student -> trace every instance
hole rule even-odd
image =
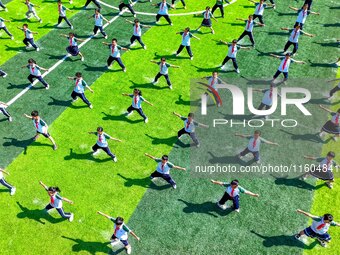
[[[255,4],[255,11],[253,15],[253,19],[254,21],[257,17],[259,19],[260,23],[260,24],[264,25],[263,17],[264,9],[265,9],[269,6],[272,8],[273,8],[273,5],[269,5],[265,4],[265,0],[261,0],[258,2],[253,1],[255,0],[248,0],[251,2]]]
[[[84,57],[82,53],[80,51],[78,47],[78,41],[80,42],[84,42],[84,40],[76,38],[74,33],[70,32],[69,35],[64,34],[60,34],[60,36],[67,38],[69,42],[69,46],[66,49],[66,50],[69,54],[73,56],[78,56],[78,54],[81,58],[81,61],[84,61]]]
[[[0,1],[0,7],[2,7],[5,12],[8,12],[8,10],[1,0]]]
[[[23,26],[22,28],[18,27],[17,28],[25,33],[25,40],[24,38],[23,42],[26,46],[26,49],[28,49],[30,48],[30,44],[36,51],[38,51],[40,50],[38,46],[36,45],[34,41],[33,34],[38,34],[38,32],[34,32],[29,30],[28,28],[28,24],[23,24]]]
[[[174,115],[178,117],[182,120],[184,121],[184,128],[178,131],[177,135],[178,139],[181,139],[182,135],[186,134],[190,136],[196,146],[196,147],[200,147],[200,143],[196,135],[195,128],[196,127],[200,127],[209,128],[209,126],[205,125],[195,121],[194,118],[194,113],[189,113],[187,118],[186,118],[175,112],[173,112]]]
[[[183,9],[186,9],[186,5],[185,0],[180,0],[183,6]],[[176,0],[172,0],[172,8],[176,9],[175,8],[175,4]]]
[[[287,28],[281,28],[281,30],[291,31],[291,33],[289,39],[284,47],[284,56],[287,52],[288,49],[292,44],[294,48],[293,47],[292,55],[293,55],[297,52],[298,48],[298,40],[300,35],[302,34],[310,37],[314,37],[316,35],[310,34],[308,33],[302,30],[301,30],[299,25],[298,25],[294,27],[296,28],[291,29]]]
[[[333,96],[336,92],[340,91],[340,81],[337,86],[336,86],[332,89],[330,90],[328,100],[331,100]],[[328,82],[339,81],[340,79],[340,78],[336,79],[335,79],[327,81]]]
[[[215,11],[218,7],[220,10],[222,18],[224,18],[224,8],[223,3],[224,1],[228,4],[230,4],[230,2],[228,0],[216,0],[216,2],[214,6],[212,8],[212,12],[210,13],[214,14]]]
[[[256,194],[246,190],[243,187],[239,186],[239,182],[238,180],[234,180],[229,183],[212,180],[211,179],[211,183],[219,185],[226,187],[225,193],[224,194],[217,204],[221,209],[225,210],[229,207],[226,204],[227,201],[230,200],[233,202],[233,208],[235,212],[240,212],[239,199],[240,192],[254,197],[259,197],[259,194]]]
[[[283,83],[284,82],[288,80],[288,76],[289,68],[291,63],[304,64],[305,64],[305,62],[292,59],[291,57],[291,53],[286,53],[285,56],[280,56],[272,54],[269,55],[275,58],[282,59],[277,71],[276,72],[273,77],[272,82],[273,83],[280,74],[283,73],[284,77]]]
[[[0,77],[5,78],[6,78],[8,74],[2,70],[0,68]]]
[[[340,108],[336,111],[338,112],[334,112],[328,109],[321,105],[319,105],[320,108],[330,113],[332,117],[331,119],[326,122],[323,126],[319,135],[322,137],[327,133],[335,135],[332,137],[334,141],[338,141],[337,140],[340,136],[340,124],[339,126],[340,120]]]
[[[97,136],[97,138],[98,138],[96,143],[93,147],[92,145],[93,156],[97,155],[99,153],[98,149],[100,149],[107,153],[106,154],[110,156],[114,162],[117,162],[117,157],[111,151],[108,145],[108,143],[107,139],[112,140],[119,141],[117,142],[122,142],[122,141],[116,138],[111,137],[111,136],[104,132],[102,127],[98,127],[97,130],[97,132],[88,132],[89,134],[93,134]]]
[[[134,16],[132,17],[136,17],[136,14],[132,6],[132,1],[130,0],[122,0],[120,4],[119,5],[119,9],[121,13],[124,7],[128,8],[131,13]]]
[[[108,23],[106,24],[110,24],[110,21],[105,18],[100,12],[100,9],[96,9],[95,12],[96,13],[88,18],[94,18],[95,20],[95,25],[93,31],[93,36],[97,36],[98,28],[102,34],[103,35],[105,39],[107,39],[107,35],[104,30],[103,27],[103,20],[104,20]]]
[[[87,84],[84,80],[83,81],[82,74],[79,72],[78,71],[75,75],[75,77],[68,77],[69,80],[73,80],[75,81],[75,85],[73,90],[71,96],[73,100],[72,102],[74,102],[79,99],[77,98],[80,97],[83,101],[83,102],[87,104],[91,110],[93,108],[92,104],[89,102],[85,95],[85,88],[87,88],[91,93],[95,93],[94,92]]]
[[[100,4],[97,0],[86,0],[86,2],[83,8],[86,9],[87,9],[87,6],[92,2],[96,5],[98,9],[101,9],[101,5]]]
[[[207,6],[204,12],[201,14],[195,15],[197,16],[202,15],[204,17],[202,22],[200,26],[195,30],[198,31],[199,31],[202,26],[211,28],[210,29],[212,34],[214,34],[215,33],[213,29],[211,19],[214,19],[217,23],[217,19],[215,18],[210,10],[210,8],[211,7]]]
[[[177,188],[176,183],[172,178],[170,175],[170,169],[177,169],[181,170],[186,171],[186,168],[180,167],[173,164],[168,161],[168,157],[167,155],[163,155],[162,158],[157,158],[147,153],[144,155],[154,160],[158,163],[157,166],[156,170],[150,175],[151,180],[154,180],[154,178],[158,178],[159,177],[165,180],[166,181],[175,189]]]
[[[14,39],[13,35],[9,32],[5,24],[5,22],[12,22],[9,20],[7,20],[0,17],[0,30],[4,30],[9,37],[10,35],[11,40],[15,40]]]
[[[10,190],[10,195],[13,196],[15,194],[16,190],[16,188],[5,181],[3,173],[4,174],[8,175],[10,174],[6,171],[4,169],[0,168],[0,184],[1,184]]]
[[[332,151],[328,151],[326,158],[318,157],[304,156],[305,160],[306,159],[314,160],[320,163],[319,164],[318,166],[313,165],[311,166],[309,171],[308,171],[303,175],[301,177],[302,180],[304,180],[310,175],[314,176],[314,177],[324,181],[328,188],[332,189],[334,180],[333,169],[338,167],[337,163],[334,161],[335,155],[336,154]]]
[[[261,133],[259,130],[255,130],[254,133],[254,135],[244,135],[236,133],[235,132],[235,136],[238,136],[244,138],[249,138],[248,146],[237,156],[241,159],[243,159],[241,158],[249,153],[252,153],[254,157],[254,159],[256,163],[260,163],[260,154],[259,152],[261,143],[263,142],[267,144],[274,145],[278,146],[278,143],[275,143],[267,140],[261,137]]]
[[[162,57],[160,62],[154,61],[156,60],[151,60],[150,62],[154,63],[158,65],[159,65],[160,70],[155,77],[153,82],[151,83],[154,85],[158,83],[158,79],[162,76],[164,76],[170,89],[172,89],[172,85],[169,77],[168,70],[169,67],[178,68],[180,68],[180,66],[173,65],[166,62],[166,58],[164,57]]]
[[[174,8],[169,4],[168,4],[166,0],[161,0],[161,2],[157,4],[151,4],[154,6],[158,6],[159,8],[159,10],[156,16],[156,24],[158,23],[161,17],[164,17],[171,27],[173,25],[171,20],[169,14],[168,15],[169,8]]]
[[[38,17],[37,13],[36,12],[35,7],[40,8],[39,6],[35,5],[34,4],[29,1],[31,0],[27,0],[23,3],[27,6],[28,10],[25,15],[26,15],[26,18],[29,19],[31,18],[31,14],[37,19],[38,19],[39,22],[42,23],[42,19]]]
[[[229,43],[221,40],[220,41],[220,42],[226,45],[228,45],[228,53],[226,57],[224,59],[221,66],[221,69],[225,71],[226,69],[226,63],[231,59],[233,63],[234,68],[236,73],[240,73],[240,70],[239,70],[236,58],[238,50],[243,49],[252,49],[249,47],[245,47],[237,45],[238,40],[234,39],[229,47],[229,45]]]
[[[110,51],[110,55],[108,59],[107,60],[107,68],[108,70],[111,66],[113,62],[117,61],[117,62],[120,66],[122,68],[123,72],[126,72],[126,68],[122,61],[120,57],[120,50],[128,51],[129,49],[122,47],[117,44],[117,39],[115,38],[113,38],[111,44],[104,42],[101,43],[109,47]]]
[[[276,9],[276,5],[274,1],[275,0],[269,0],[271,4],[273,9],[275,10]],[[266,2],[267,0],[264,1]]]
[[[60,0],[58,0],[58,14],[59,12],[58,22],[56,26],[58,27],[62,21],[63,19],[67,23],[71,30],[73,30],[73,26],[70,22],[66,16],[66,11],[72,12],[71,10],[62,5],[62,1]]]
[[[303,26],[306,20],[308,15],[311,14],[320,15],[320,13],[316,12],[315,12],[308,10],[308,4],[304,4],[302,8],[300,9],[290,6],[288,7],[291,9],[295,11],[298,11],[298,16],[296,20],[296,22],[294,26],[295,27],[299,25],[301,30],[303,30]]]
[[[26,114],[24,114],[25,117],[29,119],[32,119],[33,124],[36,129],[36,134],[33,138],[33,141],[36,141],[40,135],[41,134],[45,137],[49,139],[52,143],[53,145],[53,149],[56,150],[57,148],[57,146],[53,138],[48,132],[48,126],[45,121],[42,120],[39,115],[38,111],[35,110],[31,112],[31,116]]]
[[[131,115],[133,111],[137,111],[139,114],[139,115],[143,117],[145,123],[149,122],[147,117],[144,113],[142,109],[141,103],[144,102],[152,106],[154,105],[142,97],[142,92],[138,89],[134,89],[133,94],[124,93],[121,95],[126,96],[128,96],[132,98],[132,105],[127,109],[126,116],[127,116]]]
[[[331,237],[328,233],[328,230],[330,226],[336,226],[340,227],[340,224],[333,221],[333,216],[330,214],[325,214],[322,216],[316,216],[299,209],[298,208],[297,212],[306,216],[312,219],[313,219],[312,225],[296,234],[295,237],[299,241],[301,237],[305,235],[311,238],[317,238],[317,239],[322,247],[326,247],[327,243],[331,242]]]
[[[131,246],[128,241],[128,234],[131,234],[138,241],[140,241],[140,239],[129,227],[125,225],[124,220],[123,218],[118,216],[117,218],[114,218],[110,216],[99,211],[97,213],[107,218],[113,222],[114,222],[114,232],[110,239],[111,245],[113,249],[117,244],[121,243],[123,244],[127,254],[131,254],[132,250]]]
[[[45,185],[41,180],[39,183],[47,192],[50,197],[50,202],[45,208],[46,212],[47,212],[52,209],[55,208],[60,215],[62,217],[69,220],[69,222],[72,222],[74,218],[74,214],[72,213],[65,213],[63,207],[63,201],[64,201],[70,204],[74,204],[72,203],[74,202],[64,197],[61,197],[59,193],[61,192],[59,188],[60,187],[49,187]]]
[[[185,47],[190,57],[190,60],[193,60],[193,56],[190,45],[190,38],[194,38],[198,40],[200,40],[201,39],[195,36],[191,33],[190,32],[190,28],[188,27],[186,27],[183,32],[178,32],[175,34],[179,34],[182,36],[182,40],[181,44],[178,49],[176,53],[176,58],[184,48]]]
[[[143,25],[142,25],[138,19],[135,19],[133,22],[128,20],[129,19],[125,19],[127,23],[133,24],[133,34],[131,38],[130,39],[130,47],[134,46],[135,42],[136,39],[145,50],[147,49],[147,47],[143,42],[141,38],[142,32],[142,28],[151,28],[151,26]]]
[[[253,19],[253,15],[249,15],[248,19],[243,19],[237,18],[236,20],[246,21],[245,22],[246,24],[245,29],[238,39],[237,42],[239,42],[244,36],[248,35],[249,38],[252,44],[253,49],[255,47],[255,43],[253,33],[253,28],[255,24],[257,24],[261,26],[264,26],[264,24],[256,22]]]
[[[263,97],[261,102],[257,109],[260,110],[262,110],[264,107],[266,110],[270,109],[273,103],[273,88],[274,88],[273,84],[271,84],[269,89],[262,89],[264,90],[258,89],[253,89],[253,91],[257,92],[261,92],[263,93]],[[268,119],[269,117],[269,115],[267,115],[266,114],[265,119]]]
[[[9,106],[5,103],[0,101],[0,112],[7,117],[9,122],[12,122],[12,118],[8,111],[5,109]]]
[[[47,71],[49,71],[50,70],[37,65],[36,61],[33,59],[29,59],[28,61],[28,65],[25,65],[20,68],[28,68],[30,72],[30,74],[27,78],[30,82],[33,87],[33,85],[34,79],[38,79],[45,87],[46,90],[48,90],[50,86],[49,85],[43,78],[40,70]]]
[[[213,71],[211,76],[202,77],[208,81],[208,85],[214,89],[214,90],[218,91],[218,87],[217,89],[216,85],[225,83],[218,77],[218,71]]]

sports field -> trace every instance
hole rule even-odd
[[[0,166],[11,174],[5,179],[18,189],[13,198],[1,185],[0,194],[0,254],[114,254],[109,243],[113,230],[113,223],[95,213],[101,211],[115,217],[120,215],[141,239],[139,243],[130,236],[133,254],[153,255],[202,254],[312,254],[340,254],[340,228],[330,227],[332,241],[326,249],[310,238],[305,244],[296,240],[293,235],[308,226],[309,220],[294,211],[299,208],[317,215],[329,213],[340,223],[340,188],[337,178],[332,191],[320,182],[309,179],[305,182],[290,178],[269,177],[240,179],[241,186],[261,195],[258,199],[242,195],[240,214],[215,206],[225,190],[209,182],[210,176],[197,178],[190,167],[193,153],[212,163],[236,164],[234,157],[248,142],[244,139],[235,137],[234,132],[253,133],[251,128],[225,128],[224,136],[228,138],[228,145],[222,139],[214,144],[214,150],[206,156],[204,146],[210,142],[210,129],[197,129],[201,144],[201,148],[190,148],[188,138],[177,141],[177,131],[183,127],[183,122],[173,115],[174,111],[186,116],[191,108],[190,88],[193,79],[208,76],[219,67],[228,50],[219,40],[230,41],[238,37],[244,30],[244,22],[235,20],[253,14],[254,4],[244,0],[238,0],[225,7],[225,19],[220,18],[219,9],[215,12],[218,22],[213,21],[215,35],[203,27],[199,32],[194,31],[201,23],[203,17],[194,17],[193,12],[203,11],[207,5],[213,6],[215,0],[203,1],[186,0],[188,9],[183,9],[180,1],[176,2],[177,9],[170,11],[173,26],[169,26],[163,18],[159,24],[154,23],[157,10],[149,1],[139,1],[133,6],[142,24],[151,25],[151,29],[143,29],[143,40],[148,47],[145,51],[137,44],[121,56],[128,71],[124,74],[116,62],[109,71],[105,67],[109,49],[101,44],[117,37],[119,45],[127,47],[134,28],[124,20],[134,20],[133,16],[126,10],[119,14],[119,0],[106,1],[101,13],[112,22],[104,29],[110,37],[106,41],[100,33],[86,42],[80,49],[86,59],[83,63],[78,57],[65,58],[68,40],[58,35],[71,32],[64,22],[62,28],[55,28],[58,12],[55,0],[36,0],[37,11],[43,22],[25,18],[26,6],[19,1],[4,1],[9,11],[0,11],[0,17],[13,21],[5,24],[14,36],[12,41],[1,29],[0,34],[0,67],[9,75],[0,81],[0,101],[12,103],[7,109],[13,116],[13,123],[0,116]],[[330,102],[324,98],[336,84],[323,82],[338,77],[338,68],[333,64],[339,56],[339,31],[340,5],[335,0],[314,1],[312,10],[320,12],[320,16],[310,15],[303,30],[316,35],[312,38],[301,36],[296,59],[305,61],[306,65],[292,65],[289,74],[291,80],[308,78],[312,98],[306,106],[312,113],[311,117],[301,116],[296,109],[289,117],[299,119],[299,128],[289,129],[265,127],[261,130],[265,138],[279,143],[280,147],[262,146],[261,151],[265,164],[306,164],[303,155],[324,156],[331,150],[336,153],[335,161],[340,162],[340,144],[327,137],[323,143],[317,133],[329,116],[317,106],[321,104],[335,111],[339,108],[340,99],[339,94]],[[266,9],[264,15],[266,26],[253,28],[257,48],[239,52],[237,57],[241,73],[220,71],[220,77],[227,82],[239,79],[244,80],[243,91],[249,86],[265,88],[269,83],[252,84],[251,80],[270,80],[279,65],[279,60],[269,57],[270,53],[281,54],[290,32],[280,31],[280,27],[293,27],[297,14],[287,6],[301,7],[303,1],[278,0],[276,10]],[[85,1],[75,0],[73,4],[63,3],[73,11],[67,13],[78,38],[87,39],[92,35],[94,20],[87,18],[94,13],[94,4],[87,10],[81,9]],[[71,223],[60,218],[56,211],[46,215],[43,210],[49,200],[46,193],[39,184],[40,180],[48,185],[61,187],[61,195],[74,201],[74,205],[64,204],[65,211],[74,213],[76,219]],[[156,163],[144,156],[144,152],[159,157],[167,153],[172,163],[189,169],[185,172],[173,169],[171,173],[177,184],[176,191],[159,179],[154,185],[148,176],[155,170]],[[119,162],[115,163],[103,152],[94,158],[91,154],[91,147],[96,143],[96,137],[87,133],[94,130],[101,125],[105,132],[123,142],[109,141],[111,149],[117,156]],[[40,115],[49,125],[49,132],[55,138],[58,148],[55,152],[49,141],[41,137],[33,143],[34,127],[22,114],[30,114],[32,110],[39,110]],[[33,57],[40,66],[51,69],[44,79],[51,85],[48,91],[39,83],[20,96],[16,96],[29,85],[27,68],[21,69]],[[66,78],[77,72],[82,72],[84,79],[95,92],[85,94],[95,108],[90,109],[80,100],[72,104],[70,95],[75,84]],[[134,88],[142,89],[144,97],[155,106],[143,105],[143,109],[150,121],[146,124],[136,112],[127,118],[123,114],[131,103],[131,99],[120,94],[131,93]],[[163,76],[157,85],[150,84],[160,67],[149,62],[166,56],[168,63],[181,66],[169,71],[174,90],[169,90]],[[190,60],[185,50],[176,58],[174,54],[181,42],[181,36],[175,34],[188,26],[200,40],[190,39],[195,59]],[[41,51],[26,50],[23,43],[24,33],[16,28],[27,21],[30,29],[39,33],[35,39]],[[231,115],[229,107],[221,110],[223,116]],[[259,103],[262,96],[259,92],[253,99]],[[246,38],[239,44],[246,46],[251,44]],[[216,179],[231,181],[220,174]],[[231,100],[227,98],[223,105],[230,106]],[[234,70],[230,61],[227,70]]]

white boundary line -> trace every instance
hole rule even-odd
[[[39,82],[40,81],[36,80],[35,81],[24,89],[18,94],[9,101],[7,103],[8,107],[14,103],[16,101]],[[42,78],[46,76],[64,62],[67,58],[71,56],[72,55],[68,54],[61,59],[57,62],[45,72],[42,74]],[[116,16],[110,20],[109,19],[110,23],[107,23],[102,27],[105,28],[117,19],[124,13],[129,10],[127,9],[125,9]],[[89,42],[94,36],[95,35],[92,35],[89,37],[83,42],[77,47],[80,48]],[[136,2],[132,4],[134,5]]]
[[[203,11],[199,11],[184,13],[179,13],[169,14],[169,16],[185,16],[189,15],[200,14],[206,10],[201,10]],[[119,8],[108,4],[100,0],[97,1],[107,7],[117,10],[119,10]],[[140,12],[136,12],[136,14],[144,15],[149,16],[155,16],[158,14],[156,13],[152,13]],[[231,4],[224,4],[224,8],[225,7],[232,4],[236,2],[238,0],[233,0],[229,3]]]

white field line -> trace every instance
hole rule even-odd
[[[7,103],[8,107],[11,105],[21,97],[29,90],[37,84],[40,81],[36,80],[35,81],[24,89],[9,101]],[[45,77],[60,65],[69,57],[72,55],[68,54],[61,59],[57,62],[45,72],[42,75],[42,77]],[[102,27],[104,28],[111,24],[113,22],[117,19],[124,13],[129,9],[125,9],[116,16],[111,19],[110,22],[111,23],[107,23]],[[82,47],[90,41],[94,36],[95,35],[92,35],[89,37],[83,42],[77,47],[80,48]]]
[[[169,14],[169,16],[185,16],[189,15],[200,14],[204,12],[206,10],[201,10],[203,11],[199,11],[184,13],[179,13]],[[108,4],[100,0],[97,1],[101,3],[101,4],[107,7],[117,10],[119,10],[119,8]],[[151,16],[155,16],[158,14],[156,13],[138,12],[136,10],[136,14]],[[236,2],[238,0],[233,0],[229,3],[231,4],[224,4],[224,8],[225,7]]]

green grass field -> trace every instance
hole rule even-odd
[[[204,148],[192,149],[177,141],[176,135],[183,123],[171,114],[174,110],[185,116],[191,109],[190,85],[192,79],[208,75],[220,65],[227,51],[227,47],[219,43],[220,39],[231,41],[242,33],[244,25],[235,18],[245,18],[253,12],[253,5],[247,1],[240,0],[225,8],[226,17],[222,20],[216,10],[217,23],[213,22],[216,34],[212,35],[207,28],[195,33],[201,40],[192,40],[194,60],[190,61],[185,50],[176,59],[173,55],[180,43],[181,37],[174,34],[189,25],[194,30],[201,22],[201,18],[190,15],[172,17],[174,26],[167,26],[165,20],[148,30],[144,30],[143,40],[149,48],[145,51],[138,45],[121,56],[128,72],[123,73],[116,62],[108,72],[105,68],[109,50],[100,43],[106,40],[99,35],[80,49],[86,59],[83,63],[76,57],[67,59],[44,78],[52,87],[46,92],[39,83],[8,108],[15,120],[11,123],[0,119],[1,166],[12,174],[5,179],[17,187],[17,194],[12,198],[5,189],[0,189],[0,210],[1,254],[112,254],[108,241],[113,231],[112,223],[97,215],[96,211],[100,210],[113,216],[122,215],[141,238],[140,244],[131,239],[134,254],[226,254],[226,250],[238,254],[340,254],[339,229],[331,228],[332,242],[326,249],[310,240],[306,245],[293,239],[292,235],[308,225],[308,219],[294,212],[298,208],[320,215],[330,211],[339,222],[339,185],[335,184],[333,190],[311,179],[304,183],[294,180],[270,177],[262,178],[245,178],[241,180],[242,186],[261,195],[258,200],[247,196],[241,197],[241,214],[219,210],[214,203],[223,195],[223,188],[210,184],[210,176],[197,178],[190,167],[195,154],[210,163],[237,164],[232,157],[246,145],[246,141],[233,136],[234,132],[250,133],[252,129],[226,129],[224,135],[230,138],[227,145],[221,140],[212,145],[210,130],[201,129],[197,131],[202,143],[212,147],[210,155],[203,154]],[[308,87],[313,97],[307,107],[312,113],[312,117],[300,117],[295,110],[290,117],[299,119],[301,128],[289,130],[262,128],[264,137],[277,142],[281,145],[279,149],[268,146],[262,146],[263,162],[274,164],[305,164],[302,155],[325,155],[330,149],[340,154],[339,145],[330,139],[323,143],[317,141],[316,134],[328,116],[317,107],[319,103],[336,110],[339,106],[339,96],[330,104],[323,98],[335,84],[317,82],[337,77],[337,68],[330,64],[337,59],[339,48],[335,41],[339,32],[339,8],[334,1],[313,2],[313,9],[321,12],[321,16],[309,16],[305,27],[305,31],[318,35],[313,38],[301,37],[297,59],[306,61],[307,65],[292,65],[289,79],[308,77],[311,81]],[[12,41],[0,31],[0,67],[10,75],[0,81],[0,100],[7,102],[28,85],[28,70],[19,68],[33,56],[42,67],[51,67],[66,54],[67,40],[58,34],[70,32],[68,28],[55,29],[57,10],[55,1],[38,1],[32,2],[42,7],[37,10],[44,22],[40,24],[32,18],[29,24],[32,30],[40,32],[36,39],[41,48],[40,52],[27,52],[22,45],[23,33],[15,28],[24,22],[25,6],[17,1],[5,2],[10,12],[0,12],[0,16],[14,21],[6,25],[14,34],[16,40]],[[276,10],[265,10],[266,27],[255,27],[256,50],[240,51],[238,57],[241,73],[221,72],[220,76],[226,81],[243,80],[242,90],[251,85],[257,88],[264,88],[266,84],[251,84],[248,79],[270,79],[279,65],[279,61],[269,57],[269,53],[280,52],[288,37],[288,33],[279,29],[294,25],[296,13],[287,9],[289,4],[300,8],[302,1],[279,1]],[[179,189],[173,190],[161,180],[152,185],[148,177],[155,167],[155,163],[144,156],[145,152],[158,156],[169,153],[171,162],[190,169],[186,172],[171,171]],[[63,221],[56,212],[46,214],[42,211],[48,202],[48,197],[38,183],[40,179],[48,185],[57,185],[63,190],[61,194],[75,202],[73,206],[64,203],[65,210],[75,213],[75,222]],[[117,38],[120,45],[127,46],[133,29],[124,19],[134,20],[129,11],[117,18],[118,11],[104,6],[102,13],[113,22],[105,29],[110,38]],[[122,140],[122,143],[110,142],[111,149],[117,156],[118,162],[114,163],[102,152],[99,156],[91,157],[91,148],[97,137],[86,134],[101,125],[107,133]],[[93,27],[93,20],[87,20],[94,10],[80,10],[84,2],[76,0],[73,4],[64,3],[75,12],[69,15],[79,39],[90,37]],[[42,137],[32,143],[34,130],[31,122],[23,117],[23,113],[28,113],[37,108],[42,117],[50,126],[49,131],[60,147],[54,152],[49,142]],[[81,100],[71,105],[72,82],[66,79],[79,70],[82,74],[95,93],[85,92],[94,107],[91,111]],[[141,88],[143,96],[155,106],[143,105],[144,111],[149,118],[149,123],[145,124],[136,112],[128,118],[122,116],[131,102],[120,94],[132,92],[133,88]],[[169,69],[174,90],[168,89],[163,77],[155,87],[151,83],[159,68],[148,61],[165,56],[170,64],[179,65],[180,69]],[[213,0],[204,3],[187,0],[188,9],[183,11],[180,1],[171,13],[195,12],[213,4]],[[138,12],[157,13],[148,1],[141,1],[134,6]],[[142,23],[153,25],[154,17],[149,15],[137,15]],[[230,109],[222,108],[221,115],[230,116]],[[118,7],[119,1],[115,0],[107,3]],[[256,103],[262,99],[259,94],[255,96]],[[246,38],[241,45],[250,44]],[[227,177],[222,175],[216,178],[223,180]],[[186,145],[190,139],[183,139]]]

